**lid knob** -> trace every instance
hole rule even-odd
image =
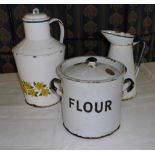
[[[88,63],[88,67],[95,68],[97,64],[97,59],[94,57],[89,57],[87,60]]]
[[[33,14],[39,14],[39,9],[38,8],[34,8],[33,10]]]

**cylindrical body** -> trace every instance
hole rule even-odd
[[[129,92],[123,95],[123,99],[126,100],[124,99],[129,99],[136,96],[136,84],[135,69],[133,53],[133,47],[130,43],[130,45],[123,45],[125,46],[111,44],[110,47],[108,57],[110,57],[111,58],[119,61],[125,65],[127,70],[125,75],[124,77],[125,79],[129,78],[133,80],[134,85],[133,89]]]
[[[54,18],[50,20],[51,19],[45,15],[47,14],[39,13],[39,9],[34,9],[32,14],[28,14],[24,16],[23,23],[24,21],[25,38],[17,45],[13,48],[13,52],[18,72],[20,79],[21,84],[25,97],[26,101],[28,104],[37,106],[44,107],[56,104],[61,98],[50,89],[50,83],[52,79],[56,76],[56,69],[57,65],[63,61],[64,59],[65,46],[62,44],[63,40],[64,32],[64,28],[62,22],[58,19]],[[56,22],[55,21],[59,22],[60,30],[60,40],[62,41],[58,41],[50,36],[50,23]]]
[[[64,125],[70,132],[76,135],[87,138],[96,138],[108,135],[114,132],[120,125],[120,120],[121,104],[122,92],[121,94],[122,89],[123,75],[116,80],[111,82],[103,83],[83,83],[67,80],[68,79],[63,79],[62,86],[64,94],[63,93],[62,100],[62,113]]]
[[[55,53],[54,54],[42,56],[25,56],[18,54],[14,54],[15,59],[18,71],[19,76],[21,81],[21,85],[23,89],[25,98],[27,103],[31,105],[39,106],[41,107],[53,105],[57,103],[60,99],[60,97],[51,91],[50,87],[50,83],[52,79],[52,78],[56,76],[56,72],[55,71],[58,64],[64,60],[64,51],[60,51]]]
[[[102,57],[97,57],[97,56],[90,59],[93,62],[87,62],[89,57],[81,57],[68,60],[60,64],[57,68],[57,73],[61,80],[61,87],[60,91],[62,91],[62,112],[63,122],[66,129],[73,134],[81,137],[88,138],[97,138],[109,135],[118,129],[120,125],[121,101],[125,67],[121,64],[113,60]]]

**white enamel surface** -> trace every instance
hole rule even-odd
[[[50,87],[50,83],[53,78],[56,77],[55,69],[59,63],[63,61],[64,59],[64,52],[56,52],[54,55],[40,56],[34,58],[33,56],[27,56],[19,55],[14,54],[15,59],[18,71],[19,76],[21,81],[27,81],[31,83],[36,82],[40,82],[45,84],[49,87],[48,88]],[[55,92],[50,91],[51,94],[47,96],[42,96],[34,97],[25,94],[26,101],[31,104],[33,105],[40,106],[47,106],[52,105],[58,102],[60,98],[59,96],[54,93]]]
[[[39,56],[44,55],[53,54],[57,52],[62,51],[64,52],[65,48],[65,46],[55,39],[51,37],[49,39],[41,40],[32,40],[26,39],[22,40],[19,44],[12,49],[13,52],[18,54],[30,56]]]
[[[28,23],[24,22],[25,37],[30,40],[45,40],[50,38],[50,28],[48,20],[47,22],[37,23]]]
[[[109,57],[113,59],[117,60],[121,62],[126,66],[127,70],[127,71],[124,77],[125,79],[127,78],[131,78],[133,80],[134,84],[134,88],[128,93],[124,94],[123,99],[129,99],[133,97],[135,97],[136,93],[136,85],[135,68],[133,56],[133,47],[131,46],[120,46],[122,47],[115,45],[111,44],[108,56]]]
[[[64,94],[63,93],[62,100],[62,112],[63,120],[64,124],[69,131],[80,136],[85,137],[98,137],[103,136],[110,133],[116,129],[117,129],[120,123],[121,97],[122,99],[122,88],[123,76],[116,80],[111,82],[103,83],[83,83],[67,80],[63,78],[62,81],[62,86]],[[101,113],[96,113],[94,109],[95,103],[96,102],[98,102],[98,106],[100,107],[100,102],[103,102],[107,100],[111,100],[112,101],[111,110],[105,112],[104,109]],[[88,113],[89,112],[84,111],[83,108],[85,102],[90,102],[94,106],[93,107],[92,111]],[[69,98],[71,98],[79,101],[79,108],[83,110],[78,112],[77,108],[77,104],[75,100],[74,105],[71,105],[71,109],[69,106]]]
[[[134,36],[128,33],[118,32],[113,31],[109,30],[101,30],[101,32],[111,44],[119,45],[121,46],[134,44],[133,43]]]

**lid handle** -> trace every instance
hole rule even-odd
[[[97,58],[93,57],[89,57],[87,60],[88,64],[88,67],[95,68],[97,64]]]
[[[34,8],[33,10],[33,14],[39,14],[39,9],[38,8]]]

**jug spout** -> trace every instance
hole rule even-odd
[[[110,30],[101,30],[102,35],[104,35],[107,40],[112,44],[117,45],[124,46],[128,45],[132,45],[133,43],[134,36],[128,33],[120,32],[118,32]]]

